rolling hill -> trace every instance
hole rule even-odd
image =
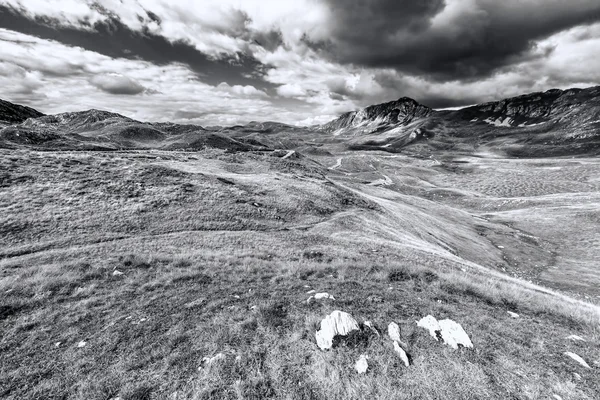
[[[600,391],[600,307],[600,235],[600,161],[595,155],[598,90],[592,88],[530,95],[455,111],[436,111],[405,98],[344,115],[320,127],[298,127],[270,122],[220,128],[138,121],[114,113],[92,110],[23,119],[14,105],[13,124],[0,129],[0,397],[8,399],[289,399],[569,399],[596,400]],[[359,329],[334,341],[330,350],[321,350],[315,333],[335,310],[345,311],[360,323]],[[473,347],[452,348],[415,323],[428,316],[459,323]],[[368,360],[367,373],[359,374],[355,368],[356,360]],[[400,345],[407,361],[398,356]]]

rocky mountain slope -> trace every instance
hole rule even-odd
[[[204,128],[200,126],[141,122],[110,112],[94,110],[45,116],[35,110],[5,102],[0,103],[0,117],[8,121],[0,131],[0,147],[11,148],[22,147],[76,149],[195,149],[213,147],[236,151],[280,149],[296,150],[310,154],[329,154],[332,149],[361,150],[381,150],[392,153],[405,152],[428,156],[447,149],[457,153],[496,152],[511,156],[534,157],[573,155],[600,155],[600,86],[585,89],[550,90],[468,107],[458,110],[434,110],[407,97],[344,114],[331,122],[315,127],[298,127],[275,122],[252,122],[242,126]]]
[[[600,86],[586,89],[550,90],[468,107],[458,110],[432,110],[406,97],[397,101],[368,107],[359,111],[345,114],[319,128],[324,131],[339,136],[349,137],[348,144],[350,149],[400,151],[407,149],[422,152],[450,149],[472,152],[482,147],[501,151],[513,156],[540,156],[590,154],[600,154]]]
[[[6,101],[0,100],[0,127],[8,125],[20,123],[25,121],[26,119],[39,117],[45,115],[40,112],[31,108],[11,103]]]
[[[392,129],[399,125],[407,125],[416,120],[426,118],[434,111],[430,108],[420,104],[414,100],[406,97],[394,101],[367,107],[358,111],[350,112],[344,114],[337,119],[321,126],[320,129],[326,132],[330,132],[336,135],[351,133],[353,134],[377,132],[388,129]]]

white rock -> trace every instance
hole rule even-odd
[[[368,361],[368,356],[363,354],[355,364],[355,368],[359,374],[365,374],[368,368],[368,364],[367,359]]]
[[[554,399],[559,400],[563,400],[562,397],[556,394],[554,394],[553,397]]]
[[[450,346],[455,349],[457,349],[459,344],[467,348],[472,348],[473,345],[469,337],[460,324],[454,321],[449,319],[445,319],[445,320],[438,321],[442,331],[442,338],[444,341],[444,343]]]
[[[404,363],[407,367],[410,365],[408,357],[406,353],[400,346],[397,341],[394,341],[393,343],[394,349]]]
[[[334,296],[331,295],[325,292],[321,293],[316,293],[314,296],[314,297],[316,300],[325,299],[335,300]]]
[[[316,337],[317,345],[323,350],[331,348],[333,344],[333,338],[337,335],[346,335],[352,331],[360,329],[358,323],[350,314],[342,311],[336,310],[321,321],[320,326],[320,330],[316,332],[315,337]]]
[[[512,317],[515,318],[519,318],[520,316],[519,314],[509,311],[506,312]]]
[[[124,274],[124,273],[118,270],[114,270],[112,274],[114,276],[120,276]]]
[[[84,341],[80,341],[77,345],[78,348],[81,348],[86,346],[87,342]]]
[[[379,337],[380,337],[380,333],[378,331],[372,324],[370,321],[364,321],[364,325],[368,327]]]
[[[62,342],[57,342],[53,345],[56,347],[60,347],[61,343]]]
[[[400,334],[400,329],[398,325],[394,322],[391,322],[388,326],[388,335],[392,341],[401,341]]]
[[[571,358],[586,368],[591,368],[583,358],[576,354],[571,352],[565,352],[564,354],[569,357]]]
[[[441,328],[438,321],[433,316],[429,315],[426,316],[419,321],[417,322],[417,326],[421,327],[429,331],[430,335],[437,341],[438,339],[437,334],[436,332],[441,330]]]
[[[202,364],[200,368],[198,369],[200,369],[205,366],[207,367],[213,364],[214,363],[225,359],[227,357],[222,353],[218,353],[218,354],[212,357],[204,357],[202,360]]]
[[[461,325],[452,320],[448,319],[437,321],[433,316],[429,315],[417,322],[418,326],[428,330],[431,336],[438,340],[438,331],[445,343],[456,350],[460,344],[461,345],[468,348],[472,348],[473,344]]]
[[[576,341],[580,341],[585,342],[587,341],[583,338],[577,335],[571,335],[566,338],[566,339]]]
[[[313,289],[314,290],[310,290],[305,293],[309,294],[314,294],[316,291]]]

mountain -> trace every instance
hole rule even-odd
[[[354,150],[381,150],[390,152],[409,151],[429,154],[433,151],[448,150],[471,152],[485,150],[500,151],[508,155],[533,157],[587,154],[593,155],[600,154],[600,86],[586,89],[549,90],[468,107],[458,110],[433,110],[409,98],[367,107],[361,110],[344,114],[334,120],[319,127],[321,131],[347,138],[347,148]]]
[[[114,150],[121,149],[198,149],[206,147],[220,148],[232,151],[241,151],[258,150],[263,146],[252,143],[245,143],[216,131],[209,131],[200,126],[169,123],[150,123],[142,122],[114,113],[94,109],[80,112],[72,112],[28,118],[22,123],[5,127],[0,130],[0,147],[14,148],[23,146],[44,149]]]
[[[600,122],[600,86],[586,89],[572,89],[564,90],[554,89],[543,92],[529,94],[465,108],[453,113],[464,119],[473,122],[481,121],[495,126],[508,127],[523,127],[543,124],[551,122],[579,128]]]
[[[354,134],[378,132],[387,129],[391,129],[399,125],[407,125],[416,120],[424,118],[431,114],[433,110],[426,106],[420,104],[414,100],[406,97],[386,103],[370,106],[360,110],[346,113],[334,120],[321,126],[320,129],[337,135],[350,133]]]
[[[285,149],[316,155],[329,155],[332,149],[361,150],[376,150],[390,152],[407,152],[427,157],[442,151],[465,153],[489,152],[518,157],[536,157],[590,155],[600,155],[600,86],[584,89],[550,90],[467,107],[459,110],[434,110],[407,97],[346,113],[331,122],[315,127],[298,127],[275,122],[251,122],[245,125],[206,128],[195,125],[183,125],[166,122],[156,123],[142,122],[114,113],[98,110],[64,113],[46,116],[32,109],[2,101],[0,111],[4,122],[0,127],[0,147],[22,147],[76,149],[198,149],[209,147],[238,151]]]
[[[13,124],[24,122],[26,119],[39,117],[45,115],[40,112],[32,108],[20,105],[14,104],[4,100],[0,100],[0,127]]]

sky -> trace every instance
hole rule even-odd
[[[0,0],[0,98],[32,107],[49,114],[94,108],[116,112],[143,121],[167,121],[205,125],[230,125],[269,120],[299,125],[325,123],[342,113],[407,96],[433,108],[459,107],[554,88],[586,87],[600,85],[600,0],[185,0]]]

